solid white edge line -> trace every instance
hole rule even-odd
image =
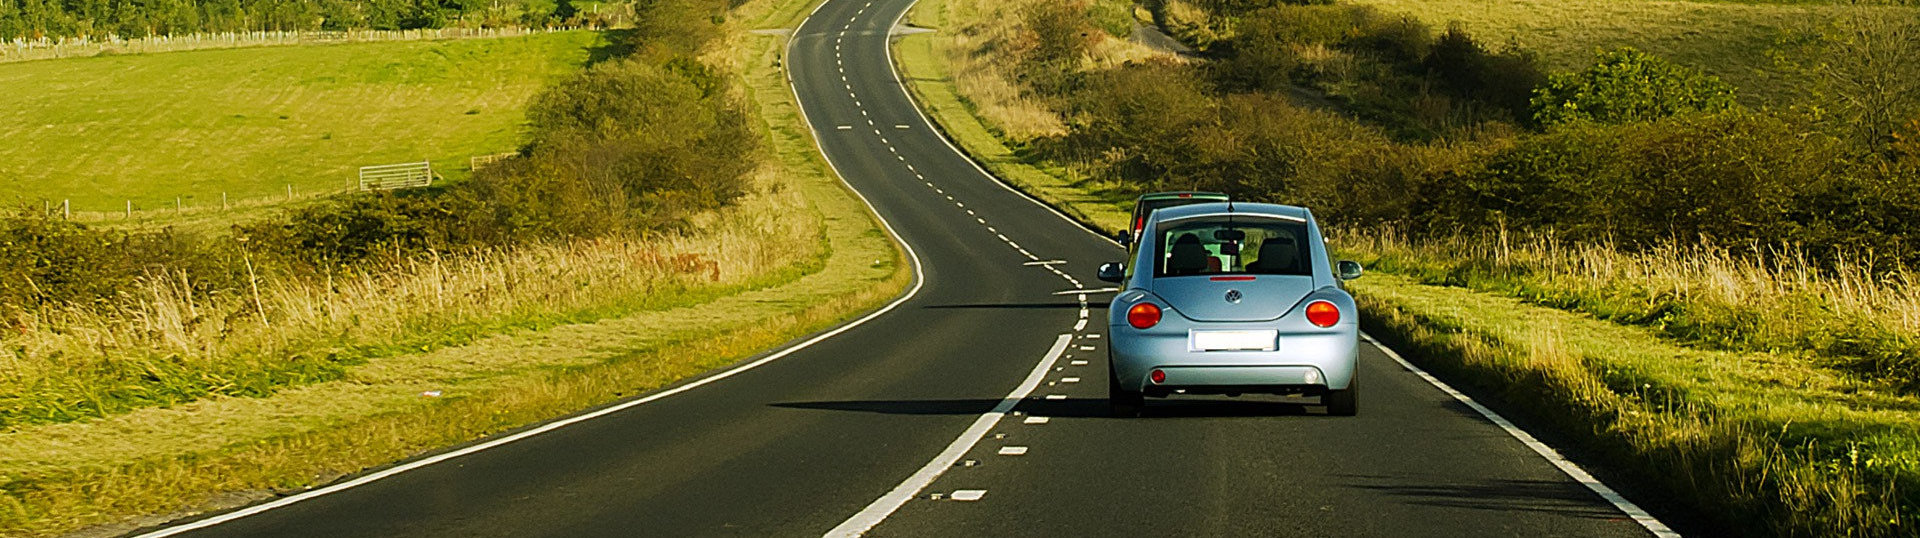
[[[1361,337],[1400,365],[1459,402],[1466,405],[1546,460],[1575,481],[1580,483],[1630,517],[1653,535],[1664,538],[1680,538],[1680,534],[1672,530],[1650,514],[1572,462],[1566,459],[1556,450],[1535,438],[1500,415],[1413,364],[1372,336],[1362,332]]]
[[[950,468],[980,441],[1005,416],[1023,399],[1039,386],[1068,345],[1072,334],[1061,334],[1047,353],[1022,383],[1001,400],[992,410],[979,416],[974,423],[937,456],[904,481],[857,513],[826,533],[826,537],[841,538],[858,537],[879,524]]]
[[[819,135],[799,102],[797,90],[789,76],[788,81],[802,119],[813,138],[816,149],[844,186],[867,206],[870,213],[906,253],[914,274],[913,284],[903,295],[879,309],[831,330],[758,359],[685,384],[641,398],[588,413],[559,420],[519,433],[396,466],[349,481],[304,492],[270,502],[215,516],[140,534],[137,538],[160,538],[210,527],[323,496],[341,492],[410,471],[512,443],[575,424],[612,414],[704,386],[783,358],[852,329],[888,313],[915,297],[925,284],[921,262],[914,250],[866,197],[848,183],[820,145]],[[790,34],[782,64],[790,60],[791,45],[811,14]],[[812,11],[817,14],[823,2]]]

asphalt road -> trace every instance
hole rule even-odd
[[[788,62],[797,94],[829,160],[910,246],[922,272],[921,288],[893,310],[801,350],[698,388],[519,440],[242,517],[216,516],[199,528],[160,529],[197,536],[803,536],[868,529],[875,536],[1350,535],[1395,536],[1623,536],[1648,534],[1643,527],[1502,429],[1370,346],[1359,357],[1366,383],[1359,417],[1328,417],[1308,399],[1228,398],[1155,402],[1141,419],[1105,417],[1104,294],[1057,294],[1093,281],[1097,264],[1120,258],[1120,249],[992,180],[952,149],[916,110],[890,68],[886,39],[909,0],[830,0],[794,33]]]

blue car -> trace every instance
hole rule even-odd
[[[1354,299],[1341,288],[1340,281],[1360,277],[1361,265],[1346,260],[1332,265],[1318,224],[1308,209],[1284,205],[1241,203],[1209,203],[1166,208],[1151,213],[1129,263],[1107,263],[1100,268],[1099,279],[1123,285],[1109,307],[1110,401],[1117,416],[1137,416],[1146,397],[1165,397],[1174,394],[1302,394],[1320,397],[1329,414],[1349,416],[1357,412],[1356,362],[1359,326]]]

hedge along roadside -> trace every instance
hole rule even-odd
[[[1868,535],[1897,535],[1912,532],[1920,451],[1910,433],[1919,421],[1908,412],[1913,398],[1862,390],[1831,372],[1769,354],[1687,349],[1644,329],[1618,326],[1557,310],[1515,302],[1490,293],[1421,285],[1391,273],[1355,282],[1369,330],[1416,354],[1421,363],[1509,404],[1505,410],[1580,443],[1580,453],[1605,463],[1607,469],[1695,509],[1720,526],[1755,533],[1818,535],[1841,527]],[[1011,183],[1067,209],[1109,206],[1122,201],[1050,174],[1008,148],[955,88],[941,49],[964,25],[945,19],[951,4],[930,0],[919,5],[914,18],[946,31],[906,37],[896,58],[927,111],[951,137]],[[1468,303],[1480,305],[1470,317],[1441,307]],[[1050,188],[1093,200],[1084,202],[1050,192]],[[1798,380],[1803,391],[1780,385],[1781,379]]]
[[[7,497],[0,497],[0,534],[50,535],[91,526],[105,533],[158,522],[186,513],[232,506],[279,491],[312,487],[359,470],[650,390],[841,322],[896,297],[912,278],[891,239],[818,159],[775,64],[782,40],[747,37],[738,22],[727,26],[731,56],[709,56],[712,63],[739,67],[730,76],[739,77],[778,159],[775,168],[785,176],[773,189],[801,200],[803,209],[777,212],[824,226],[819,242],[830,250],[814,263],[791,269],[775,285],[661,313],[491,337],[466,346],[373,361],[350,370],[350,381],[316,384],[264,398],[221,399],[165,409],[146,409],[82,425],[57,423],[32,431],[49,435],[34,439],[8,434],[6,456],[49,454],[65,459],[45,464],[15,460],[4,474]],[[736,19],[778,24],[796,22],[808,3],[760,0],[736,9]],[[140,447],[144,434],[173,450],[108,454],[92,460],[57,449],[113,436],[113,446]],[[746,312],[730,322],[689,332],[657,330],[689,317],[711,317],[720,312]],[[181,426],[229,424],[233,417],[256,418],[252,431],[202,430],[190,440],[179,434]],[[289,419],[279,411],[315,402],[344,414]],[[602,352],[555,353],[541,350],[589,339],[604,343]],[[455,371],[423,380],[415,374],[453,367]],[[304,428],[269,430],[291,421]],[[170,516],[140,516],[179,510]]]

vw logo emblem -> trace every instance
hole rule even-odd
[[[1225,300],[1230,303],[1239,303],[1243,297],[1242,293],[1238,290],[1229,290],[1225,296]]]

